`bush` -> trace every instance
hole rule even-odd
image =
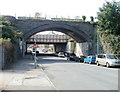
[[[113,1],[114,2],[107,2],[102,5],[104,6],[100,8],[98,14],[98,20],[97,25],[98,23],[98,28],[100,35],[101,41],[102,39],[102,44],[104,48],[103,48],[105,52],[105,53],[109,53],[107,52],[114,54],[119,58],[120,58],[120,49],[119,51],[120,45],[120,9],[118,3]]]
[[[4,56],[4,68],[8,67],[8,66],[12,61],[13,63],[14,57],[14,49],[12,44],[10,40],[11,39],[2,39],[1,37],[0,41],[0,45],[3,49],[4,47],[4,54],[3,52]]]
[[[119,51],[120,45],[120,35],[116,36],[117,35],[110,34],[108,35],[107,31],[106,33],[104,32],[98,32],[101,34],[99,35],[104,46],[104,48],[103,48],[105,52],[115,54],[120,60],[120,49]]]

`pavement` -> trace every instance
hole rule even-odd
[[[0,90],[56,90],[55,86],[52,83],[44,72],[41,67],[41,64],[38,64],[38,66],[35,70],[34,63],[34,61],[31,56],[25,56],[24,58],[16,62],[8,69],[1,71],[0,72]]]

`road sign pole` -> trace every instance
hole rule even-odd
[[[35,53],[34,57],[35,69],[37,67],[36,64],[37,63],[36,58],[36,50],[35,48]]]
[[[34,56],[34,60],[35,68],[37,67],[37,62],[36,51],[38,47],[37,43],[36,45],[36,39],[35,42],[33,46],[33,47],[35,50]]]

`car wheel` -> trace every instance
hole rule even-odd
[[[100,65],[98,61],[97,62],[97,66],[99,66]]]
[[[69,61],[72,59],[68,58]]]
[[[69,58],[66,59],[69,60]]]
[[[110,67],[109,63],[106,63],[106,67],[109,68]]]

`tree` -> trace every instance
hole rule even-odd
[[[86,19],[86,16],[82,16],[84,23]]]
[[[98,25],[100,31],[105,31],[109,34],[110,33],[111,34],[120,35],[120,10],[118,4],[119,3],[113,2],[106,2],[103,6],[103,7],[99,9],[98,16],[98,23],[99,27]]]
[[[2,19],[2,26],[1,24],[2,28],[2,38],[5,39],[11,39],[12,44],[13,43],[17,43],[17,39],[22,35],[22,31],[21,33],[18,29],[17,23],[15,23],[12,21],[7,20],[10,18],[3,16]]]
[[[41,13],[37,12],[35,14],[36,19],[37,17],[38,19],[41,15]]]
[[[94,17],[92,16],[90,16],[91,21],[94,22]]]
[[[101,35],[99,35],[101,38],[102,44],[103,42],[104,47],[109,47],[105,49],[104,50],[106,51],[114,54],[120,58],[120,49],[119,51],[120,45],[120,8],[117,2],[107,2],[103,5],[104,6],[100,8],[98,14],[98,33]]]

